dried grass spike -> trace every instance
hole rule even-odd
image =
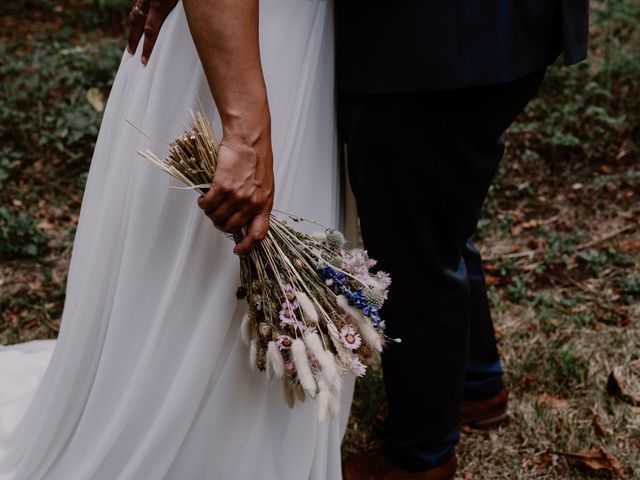
[[[286,403],[292,409],[295,405],[295,398],[293,388],[288,382],[284,382],[282,383],[283,387],[283,391]]]
[[[319,322],[319,316],[317,311],[313,303],[306,293],[298,291],[296,291],[296,299],[297,299],[306,319],[316,324],[320,323]]]
[[[248,312],[242,317],[241,328],[241,335],[243,340],[246,345],[250,345],[253,336],[253,332],[252,323]]]
[[[267,367],[267,375],[270,376],[272,372],[277,378],[281,378],[284,374],[284,361],[282,357],[281,353],[275,341],[270,341],[268,344],[266,357]]]
[[[316,359],[320,365],[324,376],[333,387],[338,390],[341,388],[341,378],[338,372],[336,364],[333,355],[324,348],[320,339],[316,333],[305,335],[304,340],[309,350]]]
[[[326,419],[327,414],[329,407],[329,399],[330,393],[324,390],[320,390],[318,394],[317,417],[318,423],[322,424]]]
[[[317,387],[309,363],[305,345],[301,339],[298,338],[293,341],[291,349],[295,366],[297,371],[299,381],[306,394],[315,399]]]
[[[364,321],[366,322],[368,321],[362,312],[358,309],[349,305],[347,298],[342,295],[337,295],[336,300],[338,305],[347,315],[351,317],[358,322]]]
[[[383,348],[382,339],[380,333],[373,327],[368,319],[360,310],[349,305],[346,297],[339,295],[337,298],[337,303],[343,311],[357,322],[361,334],[365,342],[378,352],[382,352]]]
[[[302,387],[298,384],[297,384],[292,387],[293,389],[293,393],[295,397],[295,399],[301,403],[305,402],[306,398],[306,397],[305,393]]]
[[[257,373],[259,370],[257,363],[258,346],[256,340],[251,340],[250,343],[249,354],[250,366],[251,370]]]
[[[371,325],[369,321],[365,319],[366,320],[359,320],[358,326],[363,339],[369,346],[379,353],[383,351],[383,346],[382,339],[378,331]]]

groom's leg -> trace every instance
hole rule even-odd
[[[463,255],[464,261],[467,268],[470,291],[470,335],[469,352],[465,375],[463,399],[470,401],[486,400],[499,394],[504,387],[502,379],[502,369],[499,357],[485,284],[485,279],[482,267],[481,256],[471,240],[467,240]]]
[[[391,273],[393,282],[389,301],[384,310],[390,336],[402,338],[402,343],[389,345],[382,358],[389,409],[390,431],[387,451],[396,464],[412,469],[428,469],[447,459],[458,439],[457,424],[464,383],[469,341],[472,289],[464,256],[467,240],[474,231],[485,195],[503,152],[501,135],[533,95],[543,76],[541,72],[506,84],[455,91],[390,95],[362,95],[343,98],[341,106],[341,134],[347,145],[350,178],[357,202],[365,246],[383,269]]]

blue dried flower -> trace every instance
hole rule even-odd
[[[374,305],[373,305],[369,303],[362,308],[363,313],[367,316],[377,316],[378,314],[378,308]]]
[[[352,295],[352,301],[353,301],[352,305],[354,305],[363,310],[370,305],[369,302],[364,294],[362,290],[356,290]]]
[[[335,275],[336,271],[330,267],[324,267],[320,272],[323,278],[327,280],[329,279],[333,279]]]
[[[350,306],[354,306],[356,303],[356,299],[354,296],[354,292],[353,292],[346,287],[342,289],[342,295],[347,299]]]

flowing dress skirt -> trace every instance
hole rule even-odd
[[[141,47],[134,56],[125,53],[113,86],[92,161],[73,250],[59,339],[0,347],[0,480],[122,480],[126,479],[225,480],[328,480],[340,478],[340,445],[351,400],[353,381],[347,381],[342,401],[342,418],[318,424],[313,400],[291,409],[285,404],[281,386],[249,371],[248,349],[239,338],[239,325],[245,306],[234,297],[239,281],[239,261],[232,253],[232,242],[216,229],[197,206],[195,192],[168,188],[178,183],[134,153],[144,147],[164,155],[167,145],[190,121],[189,109],[199,110],[198,97],[219,132],[220,124],[180,3],[165,22],[147,68],[140,64]],[[334,226],[339,222],[340,203],[334,111],[331,3],[323,0],[262,0],[260,5],[261,51],[272,114],[277,208]],[[163,147],[151,143],[125,121],[130,121]]]

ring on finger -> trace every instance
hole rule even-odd
[[[141,9],[136,5],[134,5],[132,9],[132,13],[133,12],[144,17],[146,17],[149,15]]]

